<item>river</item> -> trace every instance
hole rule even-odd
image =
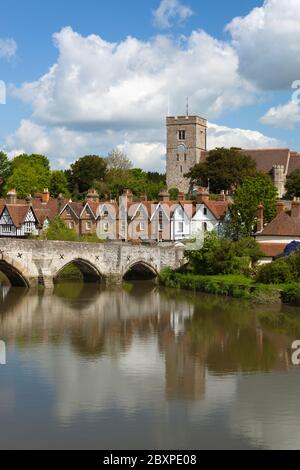
[[[300,309],[280,306],[251,306],[247,302],[212,296],[167,290],[148,282],[125,284],[123,288],[112,290],[94,284],[60,283],[53,292],[33,291],[3,287],[0,291],[0,339],[6,343],[6,365],[0,365],[0,449],[265,449],[300,448],[300,369],[292,364],[291,343],[300,338]]]

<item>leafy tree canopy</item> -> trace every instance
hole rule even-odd
[[[63,194],[65,197],[69,197],[70,195],[68,187],[68,180],[66,175],[64,171],[58,171],[60,170],[56,171],[52,171],[51,173],[50,182],[50,193],[52,197],[58,197],[59,194]]]
[[[223,148],[217,148],[209,152],[207,159],[205,162],[195,165],[186,176],[191,179],[191,185],[205,186],[206,187],[209,185],[212,192],[218,193],[222,190],[231,190],[236,187],[248,176],[254,176],[256,172],[256,163],[252,158],[241,153],[238,149],[234,148],[229,149]]]
[[[113,151],[109,153],[108,157],[106,158],[107,168],[109,170],[119,170],[126,171],[131,170],[133,166],[131,161],[128,158],[126,154],[122,152],[118,149],[114,149]]]
[[[4,152],[0,151],[0,191],[2,194],[2,188],[4,184],[11,172],[11,163],[8,158],[8,157]]]
[[[270,177],[262,173],[258,173],[253,177],[249,177],[245,178],[241,185],[237,188],[234,194],[234,203],[230,210],[230,215],[228,223],[225,228],[228,236],[232,237],[235,239],[245,236],[251,236],[256,229],[257,221],[257,209],[260,203],[264,205],[264,218],[265,222],[270,222],[274,217],[276,213],[276,203],[278,195],[277,191]]]
[[[77,191],[81,194],[85,193],[89,189],[95,186],[96,182],[99,181],[104,180],[107,170],[107,164],[104,158],[96,155],[89,155],[81,158],[71,165],[71,178],[73,190],[76,192]]]
[[[287,194],[286,192],[286,197],[290,199],[293,199],[293,197],[300,197],[300,168],[299,168],[294,171],[287,177],[286,186]]]

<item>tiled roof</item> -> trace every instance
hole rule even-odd
[[[261,233],[257,234],[259,236],[275,236],[300,237],[300,219],[292,217],[285,212],[282,212],[273,219],[264,229]]]
[[[260,243],[259,245],[260,249],[265,256],[268,257],[272,257],[272,258],[280,255],[283,253],[287,245],[288,244],[272,243]]]
[[[268,173],[271,171],[274,165],[283,165],[286,172],[288,169],[290,150],[288,149],[257,149],[253,150],[249,149],[242,149],[241,152],[246,155],[251,157],[256,161],[257,169]],[[299,167],[300,165],[300,159],[299,161]]]
[[[207,207],[212,213],[217,220],[222,220],[225,216],[228,210],[230,203],[227,201],[204,201],[203,204],[205,204]]]

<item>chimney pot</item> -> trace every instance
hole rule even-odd
[[[159,200],[164,202],[169,201],[169,192],[167,190],[163,189],[159,192]]]
[[[300,198],[294,198],[294,199],[292,203],[291,216],[294,218],[300,219]]]
[[[14,189],[10,190],[7,194],[7,199],[6,197],[7,203],[8,204],[13,205],[17,203],[17,196],[16,191],[17,190]]]

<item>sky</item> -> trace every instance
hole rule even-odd
[[[187,96],[189,100],[190,113],[199,115],[209,120],[208,147],[233,146],[246,148],[285,147],[300,151],[300,0],[212,0],[208,2],[203,0],[77,0],[0,0],[0,148],[11,157],[21,153],[41,153],[50,157],[52,168],[63,169],[79,157],[88,154],[106,155],[115,147],[125,152],[135,165],[146,170],[165,171],[165,116],[185,114]]]

